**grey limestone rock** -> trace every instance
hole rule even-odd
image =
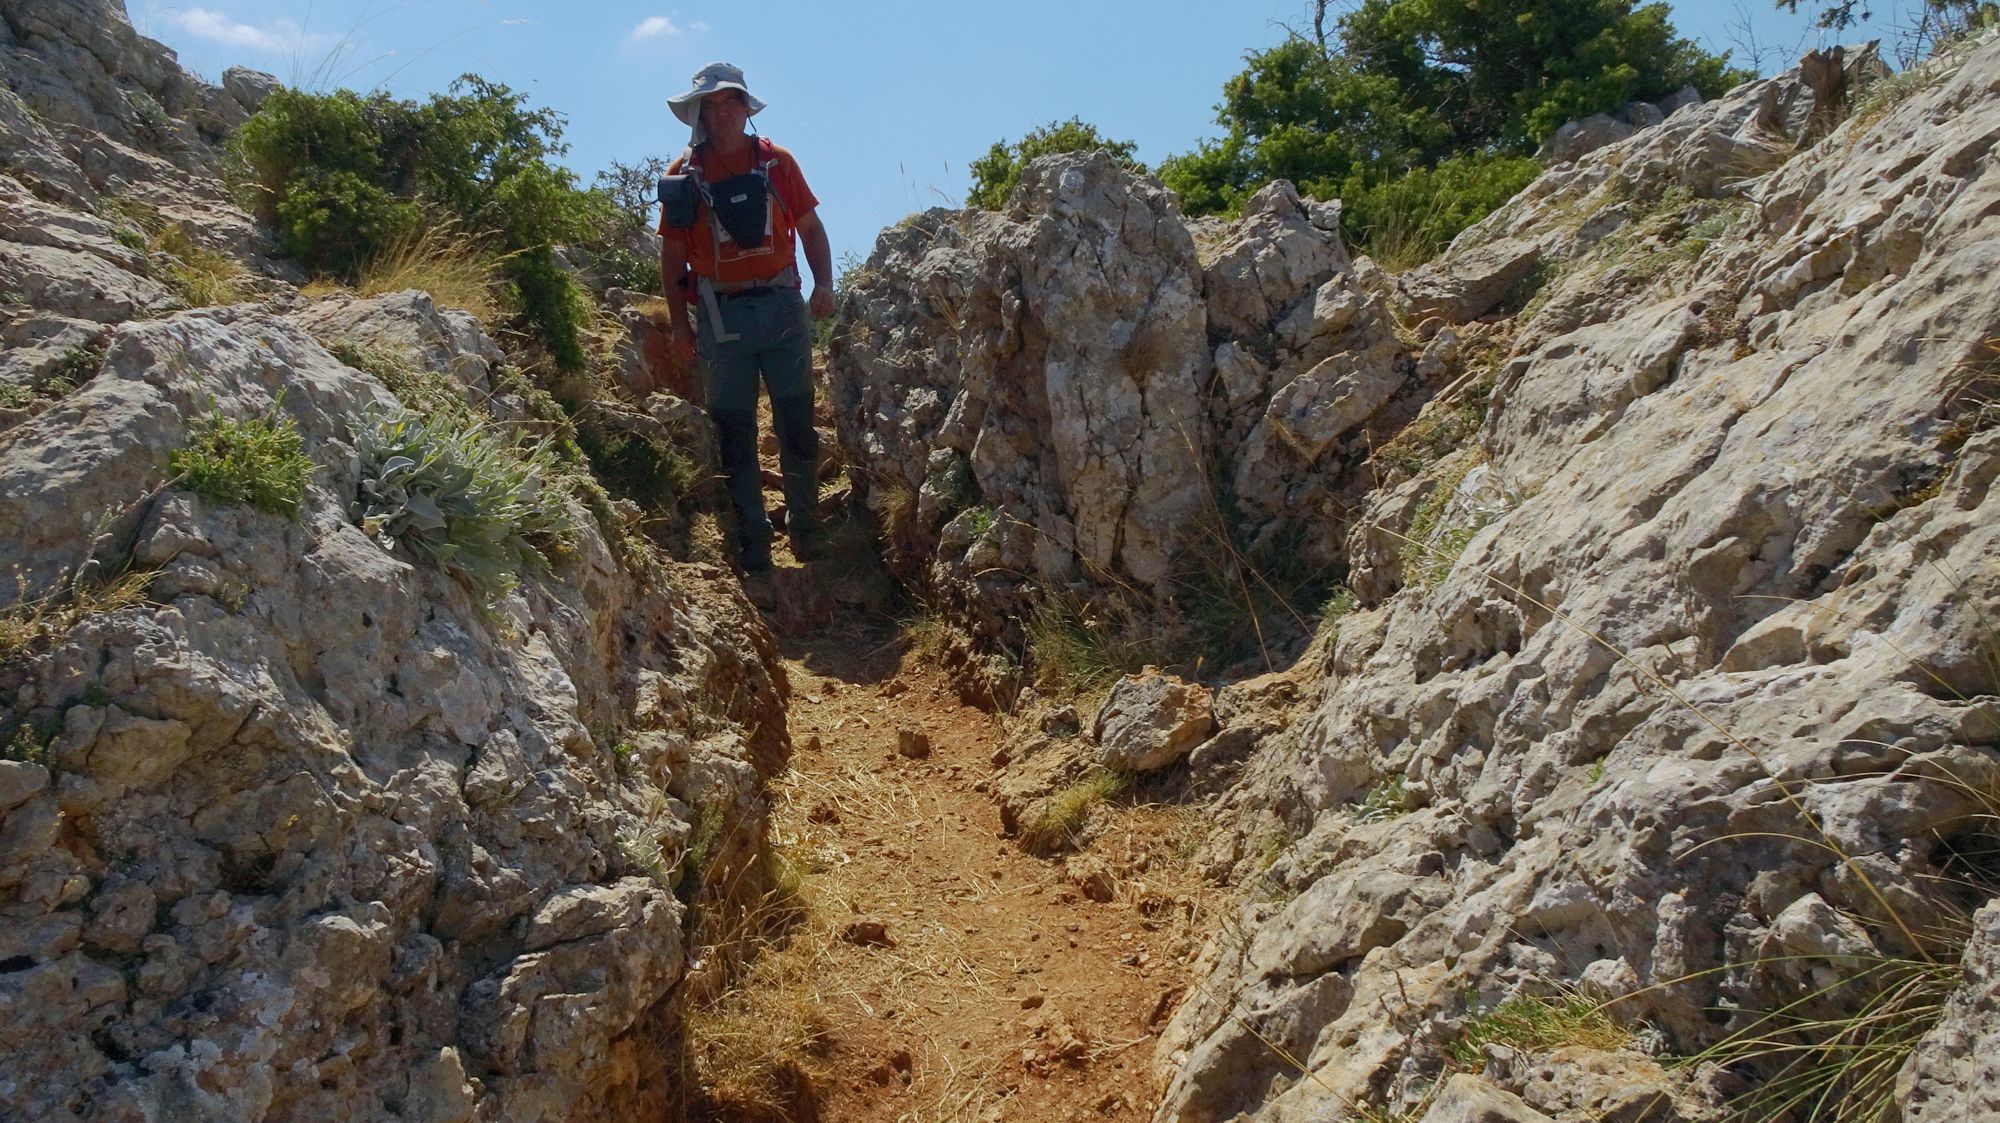
[[[253,114],[257,112],[266,98],[282,86],[272,74],[238,66],[225,69],[222,76],[223,89],[239,104],[245,113]]]
[[[769,636],[720,569],[681,563],[636,575],[579,506],[573,547],[495,603],[373,539],[348,517],[360,470],[355,435],[397,399],[374,374],[335,359],[327,344],[386,348],[505,424],[493,377],[506,357],[473,318],[413,293],[302,304],[268,243],[212,175],[213,145],[264,85],[235,71],[227,95],[181,73],[168,52],[133,33],[117,3],[0,3],[0,370],[5,392],[38,394],[31,408],[0,413],[0,610],[133,573],[145,596],[51,633],[0,659],[0,725],[16,758],[0,763],[0,1117],[269,1120],[377,1117],[460,1123],[474,1118],[659,1117],[678,1095],[669,1031],[690,971],[681,933],[689,910],[729,910],[758,893],[765,779],[785,760],[784,681]],[[213,416],[290,423],[313,467],[296,518],[206,501],[179,487],[171,457]],[[131,216],[148,212],[252,270],[250,303],[184,311]],[[670,866],[700,820],[735,825],[706,846],[708,865],[684,883]]]
[[[1975,915],[1962,961],[1963,983],[1948,1002],[1935,1026],[1920,1041],[1897,1079],[1897,1096],[1905,1119],[1913,1123],[1941,1123],[1948,1120],[2000,1118],[2000,904],[1989,904]]]
[[[1472,1075],[1460,1073],[1449,1078],[1435,1101],[1422,1118],[1421,1123],[1553,1123],[1550,1117],[1531,1107],[1519,1098]]]
[[[1996,315],[1988,212],[2000,195],[1988,140],[2000,127],[2000,41],[1984,39],[1909,99],[1866,121],[1848,121],[1802,153],[1797,75],[1751,83],[1545,174],[1425,271],[1441,283],[1475,284],[1512,255],[1538,254],[1559,268],[1542,298],[1512,320],[1476,445],[1367,494],[1345,547],[1357,602],[1323,653],[1288,672],[1303,692],[1299,716],[1260,739],[1228,773],[1215,813],[1237,825],[1211,844],[1215,865],[1297,897],[1247,909],[1160,1042],[1164,1119],[1321,1119],[1439,1072],[1457,1020],[1533,985],[1594,985],[1627,996],[1613,1009],[1665,1051],[1692,1055],[1763,1012],[1817,994],[1847,963],[1913,954],[1960,904],[1926,888],[1944,883],[2000,768],[1996,682],[1973,654],[2000,599],[1999,434],[1952,395]],[[1904,1074],[1898,1110],[1913,1118],[1975,1117],[1991,1108],[1988,908],[1964,956],[1966,980]],[[1690,1120],[1717,1110],[1698,1073],[1655,1070],[1634,1052],[1521,1056],[1508,1090],[1553,1119],[1637,1113],[1636,1088]],[[1244,1026],[1280,1044],[1313,1073],[1298,1080]],[[1290,841],[1266,868],[1256,846],[1276,819]],[[1698,248],[1684,239],[1702,223],[1718,237]]]
[[[1152,672],[1123,678],[1113,686],[1093,721],[1093,734],[1098,746],[1098,764],[1120,772],[1150,772],[1177,762],[1214,730],[1213,698],[1208,688],[1162,673]]]

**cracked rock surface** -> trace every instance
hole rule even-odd
[[[356,436],[395,396],[375,375],[335,358],[361,346],[407,353],[411,371],[510,421],[522,411],[496,380],[510,359],[470,314],[439,310],[423,292],[307,304],[287,282],[294,276],[215,178],[216,143],[272,86],[267,76],[233,70],[220,90],[182,73],[167,50],[134,34],[118,3],[0,0],[0,390],[26,407],[0,407],[0,609],[11,629],[74,589],[135,577],[144,590],[0,654],[0,1118],[129,1121],[618,1119],[665,1116],[679,1101],[679,997],[700,974],[686,947],[694,920],[760,894],[767,779],[788,756],[784,673],[765,627],[723,569],[686,562],[640,567],[575,500],[576,541],[491,604],[428,564],[384,548],[351,517],[361,468]],[[295,425],[312,470],[297,517],[210,503],[178,488],[169,457],[214,418],[280,418]],[[126,221],[134,204],[238,264],[250,304],[189,309]]]

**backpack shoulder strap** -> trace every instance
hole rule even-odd
[[[760,135],[756,138],[755,149],[755,171],[764,178],[770,195],[784,212],[787,223],[797,223],[791,207],[777,183],[768,173],[769,166],[777,160],[777,147],[771,139]]]

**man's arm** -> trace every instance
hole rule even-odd
[[[832,264],[829,239],[815,208],[800,217],[797,227],[814,283],[814,288],[809,301],[809,311],[814,318],[826,318],[834,312]]]
[[[662,294],[668,306],[669,333],[673,354],[683,362],[692,360],[695,344],[695,338],[681,284],[688,268],[686,249],[683,240],[672,236],[662,236],[661,243]]]

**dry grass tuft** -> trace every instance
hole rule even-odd
[[[951,626],[941,613],[934,609],[927,609],[901,623],[904,646],[904,660],[906,665],[937,665],[943,660],[950,648]]]
[[[884,537],[895,543],[907,543],[914,528],[919,498],[915,489],[898,482],[877,483],[870,493],[867,501],[883,529]]]
[[[1029,664],[1033,668],[1035,687],[1053,698],[1082,699],[1103,693],[1124,674],[1137,672],[1148,664],[1167,664],[1153,621],[1138,621],[1118,606],[1102,607],[1060,590],[1045,590],[1036,600],[1023,623]]]
[[[14,574],[16,601],[0,610],[0,668],[33,659],[87,617],[122,609],[146,600],[154,574],[150,572],[126,572],[100,584],[86,578],[70,578],[52,593],[31,598],[27,596],[28,576],[18,570]]]
[[[160,278],[188,305],[195,308],[241,303],[249,298],[248,275],[236,261],[224,254],[201,247],[178,224],[166,224],[153,233],[147,247],[154,256],[154,267]]]
[[[402,237],[389,245],[362,269],[352,291],[363,298],[414,289],[427,292],[439,307],[467,310],[483,322],[492,322],[500,313],[495,287],[500,259],[487,252],[478,240],[445,227],[432,227],[418,234]]]
[[[1126,789],[1130,779],[1122,774],[1099,768],[1044,800],[1032,819],[1021,828],[1020,844],[1031,853],[1046,854],[1075,842],[1095,809]]]

